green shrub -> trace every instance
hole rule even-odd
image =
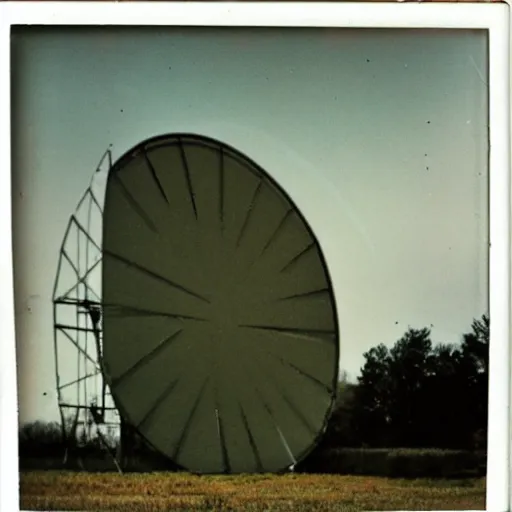
[[[301,472],[342,474],[365,475],[408,478],[459,478],[469,476],[473,477],[485,475],[486,467],[486,452],[478,452],[432,449],[368,449],[342,448],[322,451],[313,454],[296,467],[296,471]]]
[[[427,477],[454,478],[468,476],[482,476],[482,468],[485,475],[485,454],[468,451],[456,450],[426,449],[421,450],[401,449],[390,450],[388,457],[388,472],[387,476],[416,478]]]

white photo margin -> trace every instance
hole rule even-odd
[[[11,192],[10,31],[12,25],[87,25],[234,26],[392,28],[460,28],[485,29],[489,31],[490,231],[490,315],[491,321],[487,498],[486,510],[494,512],[511,511],[512,491],[509,486],[512,479],[512,411],[510,398],[512,394],[510,335],[511,324],[510,281],[511,254],[510,249],[511,208],[510,153],[511,138],[510,131],[510,6],[504,3],[323,3],[191,2],[29,2],[0,2],[0,142],[0,358],[0,510],[19,510],[18,438],[14,315]]]

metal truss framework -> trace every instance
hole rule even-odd
[[[101,268],[102,258],[101,239],[103,210],[102,205],[103,200],[100,181],[105,180],[112,165],[111,153],[109,148],[102,157],[87,189],[78,203],[75,211],[69,219],[59,253],[58,263],[53,292],[53,324],[57,395],[64,440],[76,439],[83,444],[97,437],[111,453],[119,470],[110,440],[119,436],[120,417],[102,373],[102,320],[101,297]]]

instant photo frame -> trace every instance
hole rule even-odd
[[[1,363],[0,410],[0,509],[19,509],[19,478],[17,456],[17,398],[13,282],[11,169],[13,164],[11,154],[11,28],[21,25],[67,26],[102,26],[257,27],[284,27],[409,28],[481,29],[488,31],[489,95],[489,216],[489,250],[490,316],[492,320],[490,354],[487,493],[487,510],[501,512],[511,510],[511,423],[510,400],[511,395],[510,306],[510,140],[510,7],[504,3],[457,4],[415,3],[235,3],[180,3],[49,2],[7,2],[0,5],[1,72],[0,111],[4,113],[0,122],[2,172],[0,176],[0,238],[4,245],[0,268],[3,295],[0,302]]]

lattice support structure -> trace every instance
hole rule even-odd
[[[83,444],[97,437],[107,448],[119,438],[120,418],[102,374],[102,324],[101,291],[102,237],[103,198],[106,180],[112,164],[111,153],[108,149],[101,159],[88,187],[69,220],[60,249],[53,293],[53,306],[54,344],[57,394],[62,426],[62,433],[65,440],[76,439]]]

